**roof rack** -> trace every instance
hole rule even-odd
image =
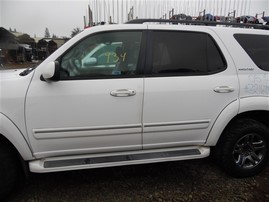
[[[162,23],[182,24],[189,25],[198,25],[211,26],[222,25],[234,27],[249,28],[260,29],[269,30],[269,25],[256,24],[244,23],[223,22],[206,21],[186,20],[180,20],[172,19],[174,20],[166,19],[135,19],[127,22],[125,23],[128,24],[141,24],[149,22]]]

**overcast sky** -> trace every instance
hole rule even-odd
[[[236,16],[245,15],[243,14],[255,16],[256,13],[261,13],[265,10],[265,15],[269,15],[269,0],[97,0],[15,0],[0,0],[0,27],[15,29],[20,32],[29,33],[32,37],[35,35],[43,38],[45,32],[45,28],[48,27],[50,34],[55,34],[60,37],[63,36],[70,36],[72,30],[77,27],[83,29],[84,25],[83,16],[87,15],[87,6],[90,5],[94,13],[94,20],[104,20],[108,21],[108,16],[112,16],[112,21],[117,22],[125,22],[127,19],[127,14],[131,7],[134,6],[134,16],[137,16],[141,18],[150,17],[160,17],[169,12],[173,7],[175,10],[175,14],[183,13],[195,16],[199,15],[199,11],[206,9],[207,13],[211,13],[215,15],[227,15],[227,13],[233,10],[237,10]],[[97,16],[95,10],[97,10]]]

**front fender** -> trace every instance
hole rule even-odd
[[[4,136],[17,150],[21,156],[24,160],[30,160],[34,159],[32,152],[28,143],[20,131],[13,122],[9,119],[4,114],[0,113],[0,135]]]
[[[230,121],[238,114],[239,110],[239,100],[235,100],[235,101],[229,104],[220,114],[213,125],[207,139],[205,146],[215,146],[217,143],[223,131]]]

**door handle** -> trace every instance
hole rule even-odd
[[[123,89],[118,89],[120,90],[115,90],[110,92],[110,95],[116,97],[126,97],[133,96],[137,93],[136,92],[135,90]]]
[[[229,93],[234,91],[234,88],[230,86],[218,86],[220,87],[216,87],[214,88],[214,92],[219,93]]]

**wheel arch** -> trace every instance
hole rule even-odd
[[[247,99],[239,100],[233,102],[224,109],[218,117],[214,124],[213,125],[211,130],[209,134],[205,145],[208,146],[216,146],[219,140],[225,129],[229,128],[230,125],[235,121],[241,119],[246,119],[246,118],[255,120],[263,124],[268,128],[269,128],[269,105],[268,98],[251,98]]]
[[[0,143],[2,143],[8,145],[12,150],[16,151],[19,156],[25,161],[33,159],[33,157],[32,152],[28,143],[20,131],[13,122],[4,115],[0,113]]]
[[[217,143],[222,133],[231,120],[238,115],[239,107],[239,100],[235,100],[235,101],[231,103],[220,113],[212,127],[210,131],[206,141],[205,146],[215,146]]]

